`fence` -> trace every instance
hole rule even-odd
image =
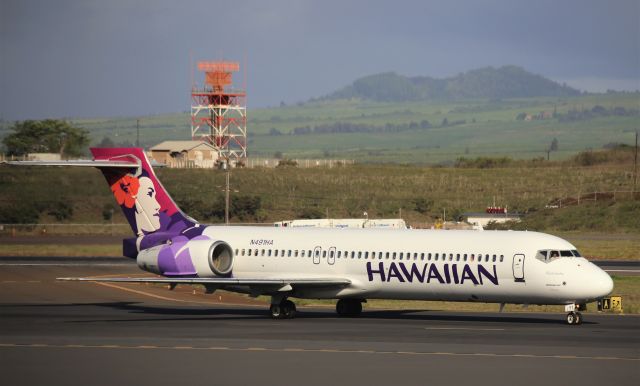
[[[51,223],[49,224],[0,224],[0,236],[35,235],[45,235],[49,234],[56,235],[102,235],[125,236],[132,237],[132,232],[130,226],[124,223],[120,224],[61,224]]]
[[[567,196],[554,199],[546,205],[546,208],[560,208],[568,206],[579,205],[586,202],[608,201],[627,200],[640,200],[640,192],[636,191],[602,191],[600,192],[594,192],[583,194],[579,194],[575,197],[571,197]]]
[[[0,236],[39,235],[107,235],[127,237],[132,237],[133,235],[130,225],[125,223],[111,224],[78,224],[74,223],[62,224],[55,223],[41,224],[6,224],[0,224]],[[273,223],[231,223],[230,226],[255,226],[274,227]],[[216,225],[225,225],[223,224],[213,224]]]
[[[355,160],[351,160],[345,159],[346,160],[326,159],[291,159],[296,163],[298,167],[304,168],[319,167],[327,167],[331,168],[346,165],[351,165],[355,164]],[[244,166],[249,168],[262,167],[273,168],[278,166],[280,159],[270,158],[248,158]]]

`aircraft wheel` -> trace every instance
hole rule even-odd
[[[339,316],[346,316],[348,312],[348,304],[346,300],[344,299],[339,299],[336,305],[336,311]]]
[[[357,316],[361,313],[362,309],[362,304],[360,300],[352,299],[339,299],[336,305],[336,311],[340,317],[350,317]]]
[[[581,313],[580,312],[576,312],[576,317],[575,324],[578,325],[582,324],[582,322],[583,318]]]
[[[278,304],[272,304],[270,307],[270,315],[272,319],[279,319],[283,317],[283,314],[281,306]]]
[[[571,325],[575,325],[578,318],[576,313],[574,312],[569,312],[566,317],[567,324]]]
[[[291,301],[290,300],[286,300],[281,303],[280,307],[282,312],[282,318],[289,319],[291,319],[295,317],[296,312],[296,308],[295,304]]]

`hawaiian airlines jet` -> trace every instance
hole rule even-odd
[[[580,324],[586,304],[610,294],[614,283],[607,273],[581,256],[574,246],[561,238],[537,232],[356,229],[287,228],[277,227],[235,227],[203,225],[181,212],[156,177],[144,152],[138,148],[93,148],[94,161],[24,162],[19,164],[66,166],[94,166],[102,171],[135,236],[123,240],[123,255],[136,260],[141,269],[160,276],[149,278],[64,278],[60,280],[148,283],[166,283],[173,289],[177,284],[204,285],[208,294],[220,289],[257,296],[266,295],[271,297],[270,315],[274,318],[293,318],[297,310],[290,298],[337,299],[336,311],[341,316],[358,316],[366,299],[396,299],[480,302],[506,304],[565,305],[567,324]]]

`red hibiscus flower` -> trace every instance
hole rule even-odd
[[[111,185],[111,189],[119,205],[123,205],[128,208],[132,208],[135,204],[135,200],[140,186],[139,180],[135,177],[128,175],[126,175]]]

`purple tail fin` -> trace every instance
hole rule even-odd
[[[112,168],[108,167],[100,168],[110,186],[116,200],[123,211],[133,231],[136,236],[146,236],[154,233],[173,234],[178,234],[194,226],[198,223],[182,212],[171,198],[156,176],[142,148],[91,148],[95,161],[112,161],[131,162],[137,165],[130,168]]]

